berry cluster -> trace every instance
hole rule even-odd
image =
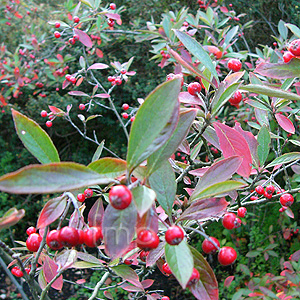
[[[77,200],[80,202],[84,202],[87,198],[91,198],[93,195],[93,190],[92,190],[88,188],[88,189],[85,190],[84,193],[81,193],[77,195]]]
[[[293,40],[287,47],[288,51],[284,52],[283,57],[284,62],[286,63],[290,62],[292,58],[300,56],[300,39],[295,39],[297,40]]]
[[[230,213],[226,213],[223,218],[222,223],[224,227],[225,228],[230,230],[236,228],[237,228],[241,226],[241,220],[232,212],[228,212]]]

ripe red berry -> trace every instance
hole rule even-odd
[[[237,215],[242,218],[244,218],[247,213],[247,211],[246,207],[240,207],[237,212]]]
[[[160,299],[163,300],[169,300],[171,299],[167,296],[164,296]]]
[[[24,275],[22,271],[21,271],[19,267],[16,266],[12,268],[11,272],[14,276],[19,277],[23,277]]]
[[[74,40],[77,41],[79,40],[79,35],[75,34],[73,37]]]
[[[275,187],[272,185],[270,185],[266,187],[265,192],[265,193],[272,194],[275,192]]]
[[[135,116],[132,116],[130,119],[131,123],[132,122],[135,120]]]
[[[126,69],[122,69],[121,68],[120,73],[124,75],[125,74],[127,73]]]
[[[122,117],[125,119],[128,119],[129,115],[126,113],[122,113]]]
[[[242,101],[242,94],[238,91],[236,91],[233,96],[229,99],[229,103],[233,105],[237,105],[238,104]]]
[[[55,23],[55,28],[58,28],[62,25],[58,22]]]
[[[27,238],[26,243],[26,245],[28,250],[33,252],[37,252],[40,246],[41,240],[42,242],[42,238],[39,234],[35,233],[33,233]]]
[[[59,232],[59,239],[63,246],[70,247],[76,246],[78,243],[79,239],[79,235],[78,230],[72,227],[66,226],[62,228],[61,228]]]
[[[287,193],[288,194],[281,195],[280,200],[281,205],[287,207],[291,206],[292,205],[294,201],[294,197],[291,194]]]
[[[76,41],[74,38],[69,38],[69,40],[68,40],[71,45],[74,45]]]
[[[116,78],[115,81],[116,86],[117,85],[121,85],[122,83],[122,79],[120,78]]]
[[[240,71],[242,67],[242,62],[241,64],[240,60],[236,59],[230,59],[228,62],[228,68],[234,72],[236,72]]]
[[[70,79],[71,83],[75,84],[77,80],[77,79],[73,76],[72,75]]]
[[[146,251],[157,248],[159,244],[159,239],[156,233],[153,231],[149,229],[143,229],[138,232],[136,241],[138,247],[145,250]]]
[[[187,287],[190,287],[198,282],[200,278],[200,274],[198,270],[195,268],[193,268],[193,271],[188,283],[187,282]]]
[[[109,27],[113,27],[115,25],[115,21],[113,19],[109,19],[108,18],[107,23]]]
[[[132,194],[130,190],[127,186],[123,185],[116,185],[111,188],[109,192],[109,200],[113,208],[121,210],[127,208],[130,204],[132,200]]]
[[[200,83],[196,82],[192,82],[194,83],[190,83],[188,86],[188,93],[192,95],[197,95],[195,94],[200,93],[202,88]]]
[[[230,265],[234,263],[237,257],[237,254],[235,250],[231,247],[225,246],[220,249],[218,256],[218,260],[221,265],[226,266]]]
[[[272,198],[273,194],[269,193],[268,194],[265,190],[264,196],[265,198],[270,199]]]
[[[107,80],[110,82],[114,82],[115,81],[115,77],[113,76],[108,76]]]
[[[93,195],[93,190],[92,190],[88,188],[88,190],[87,188],[84,192],[84,196],[87,198],[91,198]]]
[[[28,267],[26,268],[25,269],[26,273],[29,274],[31,270],[31,269],[32,268]]]
[[[84,243],[89,247],[96,247],[100,245],[102,241],[103,237],[102,231],[100,227],[91,227],[86,231],[84,233]]]
[[[170,227],[169,227],[165,234],[165,239],[168,244],[173,245],[178,245],[184,238],[184,232],[182,228],[178,226],[174,225]]]
[[[295,57],[290,51],[286,51],[285,53],[284,51],[283,58],[284,62],[287,63],[293,58]]]
[[[74,16],[73,20],[74,22],[75,23],[79,23],[80,20],[78,16]]]
[[[205,239],[202,244],[202,249],[204,253],[208,254],[216,252],[218,248],[211,242],[207,239]],[[214,241],[217,246],[220,247],[220,243],[219,243],[218,239],[217,239],[214,237],[210,237],[210,239]]]
[[[85,232],[84,231],[79,229],[78,231],[79,237],[79,239],[77,245],[81,245],[84,244]]]
[[[109,9],[115,10],[116,8],[116,4],[114,3],[110,3],[109,7],[111,8]]]
[[[222,223],[224,227],[225,228],[230,230],[234,228],[235,228],[236,224],[236,215],[233,213],[226,213],[224,217],[223,218]]]
[[[297,39],[293,41],[289,44],[288,49],[292,54],[296,56],[300,56],[300,39]]]
[[[54,34],[55,38],[60,38],[61,37],[61,33],[57,31],[55,31]]]
[[[81,193],[77,195],[77,200],[80,202],[84,202],[86,198],[84,194],[82,193]]]
[[[142,250],[139,255],[140,259],[144,262],[146,262],[146,259],[149,253],[150,252],[146,251]]]
[[[47,121],[46,124],[46,125],[48,128],[52,127],[53,123],[51,121]]]
[[[85,105],[81,103],[79,106],[80,111],[81,110],[85,110]]]
[[[173,274],[172,273],[172,272],[168,264],[166,263],[168,262],[165,262],[162,267],[163,272],[169,275]]]
[[[128,110],[129,109],[129,105],[126,103],[125,102],[122,106],[123,111],[124,110]]]
[[[41,112],[41,117],[47,117],[48,115],[47,111],[43,110]]]
[[[59,236],[59,231],[57,230],[52,230],[47,234],[46,241],[46,242],[50,249],[54,250],[58,250],[62,248],[63,246],[60,241]]]
[[[260,185],[256,187],[255,190],[257,194],[262,195],[263,195],[265,191],[263,187]]]
[[[237,218],[236,217],[234,224],[235,222],[235,227],[233,228],[239,228],[240,227],[242,223],[241,219]]]
[[[29,236],[34,233],[36,233],[36,231],[35,227],[31,226],[32,227],[27,228],[26,232],[28,235]]]

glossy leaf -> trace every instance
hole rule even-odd
[[[102,227],[102,223],[104,214],[104,210],[102,201],[99,197],[99,199],[97,199],[93,206],[91,208],[88,215],[88,223],[90,227],[94,226],[95,227]]]
[[[118,276],[122,277],[122,279],[127,281],[134,285],[144,290],[144,289],[140,281],[138,276],[134,270],[128,266],[123,264],[124,265],[119,265],[111,268]]]
[[[172,135],[166,143],[159,149],[155,152],[148,158],[147,169],[147,174],[148,176],[163,165],[165,160],[171,157],[171,156],[177,149],[188,133],[191,126],[196,116],[196,112],[195,108],[190,110],[186,110],[180,113],[178,123],[176,128]]]
[[[204,132],[203,135],[204,138],[215,147],[220,150],[221,150],[218,136],[215,129],[211,126],[208,126]]]
[[[101,94],[96,94],[92,97],[103,98],[110,98],[110,95],[105,93],[99,93]]]
[[[66,207],[67,203],[67,197],[63,196],[62,196],[49,200],[43,208],[39,216],[37,223],[37,228],[44,228],[52,223],[60,217],[64,211]]]
[[[74,249],[66,249],[62,251],[55,257],[55,262],[58,266],[58,268],[59,270],[64,269],[64,270],[70,268],[77,260],[77,251]]]
[[[252,159],[249,147],[247,142],[243,136],[239,132],[232,128],[224,124],[219,123],[215,122],[213,125],[215,129],[218,136],[221,149],[223,154],[225,158],[230,157],[236,155],[242,157],[243,160],[237,172],[240,175],[248,178],[250,176]]]
[[[0,179],[0,190],[5,192],[19,194],[46,194],[81,188],[88,186],[99,184],[107,184],[115,180],[106,176],[102,176],[89,168],[76,163],[66,162],[62,162],[60,163],[56,163],[41,165],[32,165],[22,168],[17,171],[4,175]]]
[[[0,230],[11,227],[12,226],[19,222],[24,216],[25,214],[25,210],[23,209],[18,210],[15,208],[10,208],[9,210],[5,212],[5,213],[0,219]]]
[[[24,115],[13,109],[12,110],[12,114],[14,121],[15,127],[18,135],[22,142],[29,152],[37,158],[41,163],[46,164],[44,163],[58,162],[60,161],[57,150],[54,145],[52,141],[46,132],[34,121],[30,119]]]
[[[147,255],[146,262],[146,267],[153,266],[158,260],[159,259],[164,255],[164,250],[165,242],[160,242],[157,248],[154,249],[148,252],[150,253]]]
[[[200,222],[202,222],[211,219],[211,217],[216,217],[221,216],[226,209],[229,204],[230,203],[225,200],[225,198],[212,198],[208,199],[205,199],[196,201],[191,204],[191,206],[186,209],[181,215],[178,220],[196,220]]]
[[[291,163],[289,162],[295,161],[300,159],[300,152],[291,152],[282,155],[275,159],[270,163],[266,166],[266,168],[277,165]]]
[[[92,65],[86,70],[97,69],[104,69],[109,68],[109,66],[105,64],[101,63],[96,63]]]
[[[172,116],[179,112],[179,107],[178,96],[181,85],[181,81],[178,77],[177,79],[171,80],[162,84],[158,87],[148,96],[140,107],[136,115],[135,120],[132,125],[129,139],[127,159],[128,168],[130,172],[157,150],[164,145],[171,136],[174,131],[178,120],[170,120]]]
[[[199,271],[200,275],[200,280],[196,284],[192,285],[190,289],[193,294],[196,298],[200,300],[218,300],[219,298],[218,283],[214,273],[208,262],[206,260],[196,249],[191,247],[190,249],[194,259],[194,267]]]
[[[92,158],[92,162],[94,162],[98,160],[99,160],[100,157],[102,153],[104,146],[104,139],[98,146]]]
[[[175,200],[177,186],[175,178],[175,174],[169,162],[166,159],[159,169],[158,169],[149,177],[149,181],[151,188],[155,191],[158,202],[168,215],[171,217],[173,204]]]
[[[58,266],[49,256],[45,256],[45,260],[43,266],[43,270],[45,278],[48,283],[56,276],[58,270]],[[57,290],[61,290],[63,286],[63,279],[62,275],[60,276],[59,276],[57,280],[55,280],[51,287]]]
[[[276,113],[275,116],[276,119],[281,128],[287,132],[294,134],[295,132],[295,128],[291,120],[285,116],[279,113]]]
[[[257,137],[258,146],[257,151],[261,167],[262,166],[263,166],[268,156],[270,148],[271,139],[269,131],[266,125],[264,125],[260,130]]]
[[[175,33],[179,40],[180,40],[190,53],[194,55],[211,73],[215,78],[218,82],[219,80],[218,75],[216,71],[216,69],[210,57],[206,51],[204,49],[196,40],[185,33],[181,31],[177,30],[174,30]]]
[[[122,210],[118,210],[114,208],[110,205],[106,208],[103,219],[102,228],[106,253],[113,259],[120,257],[128,248],[134,236],[135,232],[135,227],[137,219],[137,212],[134,204],[132,203],[127,208]]]
[[[126,173],[126,161],[121,159],[116,158],[106,157],[107,158],[102,158],[93,162],[88,165],[89,168],[98,173],[102,175],[101,176],[109,178],[115,178]]]
[[[78,35],[79,37],[79,41],[84,45],[89,48],[91,48],[93,45],[91,38],[83,31],[76,28],[74,28],[74,33]]]
[[[146,185],[141,185],[136,187],[131,190],[135,204],[136,205],[139,216],[142,217],[152,206],[154,202],[156,197],[156,193],[151,189],[145,186]]]
[[[288,23],[285,23],[284,25],[291,30],[294,35],[299,38],[300,38],[300,31],[299,27],[296,26],[296,25]]]
[[[193,269],[194,265],[193,256],[187,243],[184,239],[180,244],[176,245],[170,245],[166,243],[165,248],[165,257],[168,264],[173,274],[180,284],[184,290],[192,274]]]

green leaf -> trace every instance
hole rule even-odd
[[[12,208],[11,208],[7,211],[5,213],[0,219],[0,230],[7,228],[16,224],[19,220],[23,218],[25,214],[25,210],[24,209],[18,210],[14,207]]]
[[[257,151],[261,167],[262,166],[263,166],[268,156],[270,148],[269,146],[271,142],[271,139],[269,131],[266,125],[263,125],[260,130],[257,137],[258,145]]]
[[[13,109],[12,110],[12,114],[16,130],[19,137],[29,152],[37,158],[40,162],[44,164],[54,162],[58,162],[60,161],[58,153],[52,141],[46,132],[34,121],[30,119],[24,115]]]
[[[285,22],[282,20],[280,20],[278,24],[278,31],[281,36],[284,39],[282,40],[286,40],[288,36],[288,31],[285,25]]]
[[[248,185],[246,183],[230,180],[226,181],[225,181],[212,185],[205,189],[200,191],[199,193],[193,193],[191,196],[191,201],[193,201],[207,198],[211,198],[215,196],[227,193],[227,192],[243,188],[244,187]]]
[[[139,280],[139,278],[135,271],[131,268],[129,266],[122,264],[124,265],[121,265],[115,266],[111,268],[117,275],[123,278],[123,280],[126,280],[136,286],[144,290],[143,286],[142,285]]]
[[[100,174],[104,177],[111,178],[115,178],[126,173],[126,161],[121,159],[115,158],[107,157],[95,161],[89,164],[88,167],[94,171]]]
[[[99,159],[102,153],[104,145],[104,139],[99,145],[96,150],[93,156],[92,161],[93,162]]]
[[[165,144],[165,143],[172,134],[175,128],[169,128],[171,118],[178,105],[178,113],[179,111],[179,106],[178,97],[181,86],[181,79],[177,78],[162,84],[153,91],[145,100],[137,112],[135,120],[132,125],[129,140],[127,158],[127,162],[130,173],[142,162],[146,159],[153,153]]]
[[[300,38],[300,29],[295,25],[288,23],[286,23],[285,26],[290,29],[293,34],[297,37]]]
[[[177,30],[173,30],[178,38],[184,45],[190,53],[194,55],[204,66],[208,69],[218,82],[219,82],[218,73],[217,75],[216,69],[210,57],[206,51],[204,49],[196,40],[185,33],[181,31]]]
[[[194,265],[193,256],[187,243],[184,239],[180,244],[176,245],[170,245],[166,243],[165,248],[165,254],[166,260],[173,274],[183,288],[185,289],[188,282],[192,274],[193,269]]]
[[[270,97],[275,97],[287,99],[291,100],[295,100],[299,101],[300,100],[300,96],[299,96],[296,94],[282,90],[276,88],[263,85],[254,84],[250,84],[245,86],[240,86],[240,88],[238,89],[248,91],[254,93],[266,95]]]
[[[147,168],[147,172],[148,176],[151,174],[163,164],[165,160],[171,157],[171,156],[177,149],[188,133],[189,129],[193,122],[196,116],[197,111],[193,109],[181,112],[179,116],[179,120],[176,128],[172,135],[169,139],[164,145],[164,146],[159,149],[151,155],[148,159]]]
[[[132,193],[134,201],[136,205],[139,216],[142,217],[152,206],[154,202],[156,197],[156,193],[151,189],[143,185],[141,185],[132,189]]]
[[[249,251],[246,255],[246,257],[252,258],[257,256],[261,254],[261,252],[254,250],[253,251]]]
[[[77,189],[98,184],[107,184],[112,182],[115,180],[106,176],[102,176],[96,172],[85,166],[76,163],[66,162],[59,163],[55,163],[42,165],[31,165],[20,169],[14,172],[4,175],[0,179],[0,190],[5,192],[19,194],[45,194],[59,192],[63,192],[67,190]]]
[[[174,172],[168,160],[165,160],[161,167],[154,172],[149,178],[149,182],[152,189],[155,191],[158,202],[168,215],[171,217],[173,204],[175,200],[177,186]]]
[[[274,166],[281,164],[286,164],[300,159],[300,152],[292,152],[290,153],[284,154],[275,159],[269,164],[266,167],[266,168]]]

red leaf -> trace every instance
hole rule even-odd
[[[146,259],[146,267],[148,267],[154,265],[157,261],[159,259],[164,255],[164,250],[165,242],[160,242],[157,248],[150,251],[149,252]]]
[[[76,86],[81,86],[79,85],[83,82],[84,78],[85,77],[80,77],[76,82]]]
[[[64,111],[63,111],[60,109],[54,106],[48,105],[50,106],[48,106],[51,112],[55,114],[59,114],[63,113],[64,115]]]
[[[20,12],[15,12],[14,16],[21,19],[24,17],[18,13]]]
[[[89,48],[93,46],[92,40],[90,38],[86,33],[76,28],[74,28],[74,32],[79,36],[79,41],[83,43],[86,47],[90,47]]]
[[[213,125],[216,131],[217,135],[219,139],[220,146],[224,156],[226,158],[237,155],[243,158],[241,165],[237,171],[238,174],[247,178],[250,176],[252,159],[250,150],[247,142],[245,138],[236,130],[224,124],[216,122]]]
[[[228,276],[225,280],[224,282],[224,286],[227,287],[229,287],[231,283],[234,279],[236,277],[232,276]]]
[[[138,217],[136,228],[145,228],[153,230],[155,232],[159,231],[158,230],[158,219],[159,218],[155,217],[156,212],[155,211],[155,207],[153,207],[147,211],[143,216],[142,218]]]
[[[61,54],[57,54],[57,58],[62,64],[64,62],[63,57]]]
[[[95,227],[102,227],[102,223],[104,214],[104,210],[102,200],[99,198],[94,204],[90,210],[88,216],[88,223],[90,227],[94,226]]]
[[[108,13],[106,14],[105,14],[108,18],[116,20],[121,19],[120,15],[116,13]]]
[[[132,285],[128,283],[123,283],[120,287],[125,290],[131,292],[139,292],[144,290],[140,288]]]
[[[205,105],[202,99],[196,96],[194,96],[187,92],[180,92],[178,98],[181,103],[192,104],[197,105],[201,105],[199,106],[205,107]]]
[[[99,58],[103,58],[103,54],[102,50],[101,50],[98,48],[96,48],[96,54]]]
[[[86,281],[86,279],[79,279],[75,282],[78,284],[84,284]]]
[[[291,258],[292,258],[293,261],[298,261],[300,258],[300,250],[297,251],[293,253]]]
[[[64,89],[70,85],[72,83],[70,81],[64,80],[63,82],[62,89]]]
[[[48,256],[46,256],[45,259],[43,266],[43,269],[46,281],[49,283],[57,274],[58,267],[52,259]],[[50,286],[53,288],[57,290],[61,290],[63,286],[63,277],[62,275]]]
[[[72,91],[68,92],[69,95],[78,96],[88,96],[89,98],[89,95],[81,91]]]
[[[228,11],[227,7],[223,6],[221,7],[220,8],[221,12],[226,13],[228,13]]]
[[[145,279],[147,280],[143,280],[141,283],[144,288],[145,289],[149,288],[154,282],[154,280],[150,279]]]
[[[276,113],[275,116],[276,119],[281,128],[287,132],[294,134],[295,132],[295,128],[293,124],[290,119],[289,119],[283,115],[279,113]]]
[[[109,98],[110,96],[111,95],[104,93],[100,93],[102,94],[97,94],[92,97],[105,98]]]
[[[49,200],[44,207],[41,212],[37,222],[37,228],[43,228],[47,226],[52,223],[60,217],[64,211],[67,203],[66,198],[67,197],[60,197]]]
[[[92,65],[86,70],[95,69],[105,69],[109,67],[108,65],[101,63],[96,63]]]

